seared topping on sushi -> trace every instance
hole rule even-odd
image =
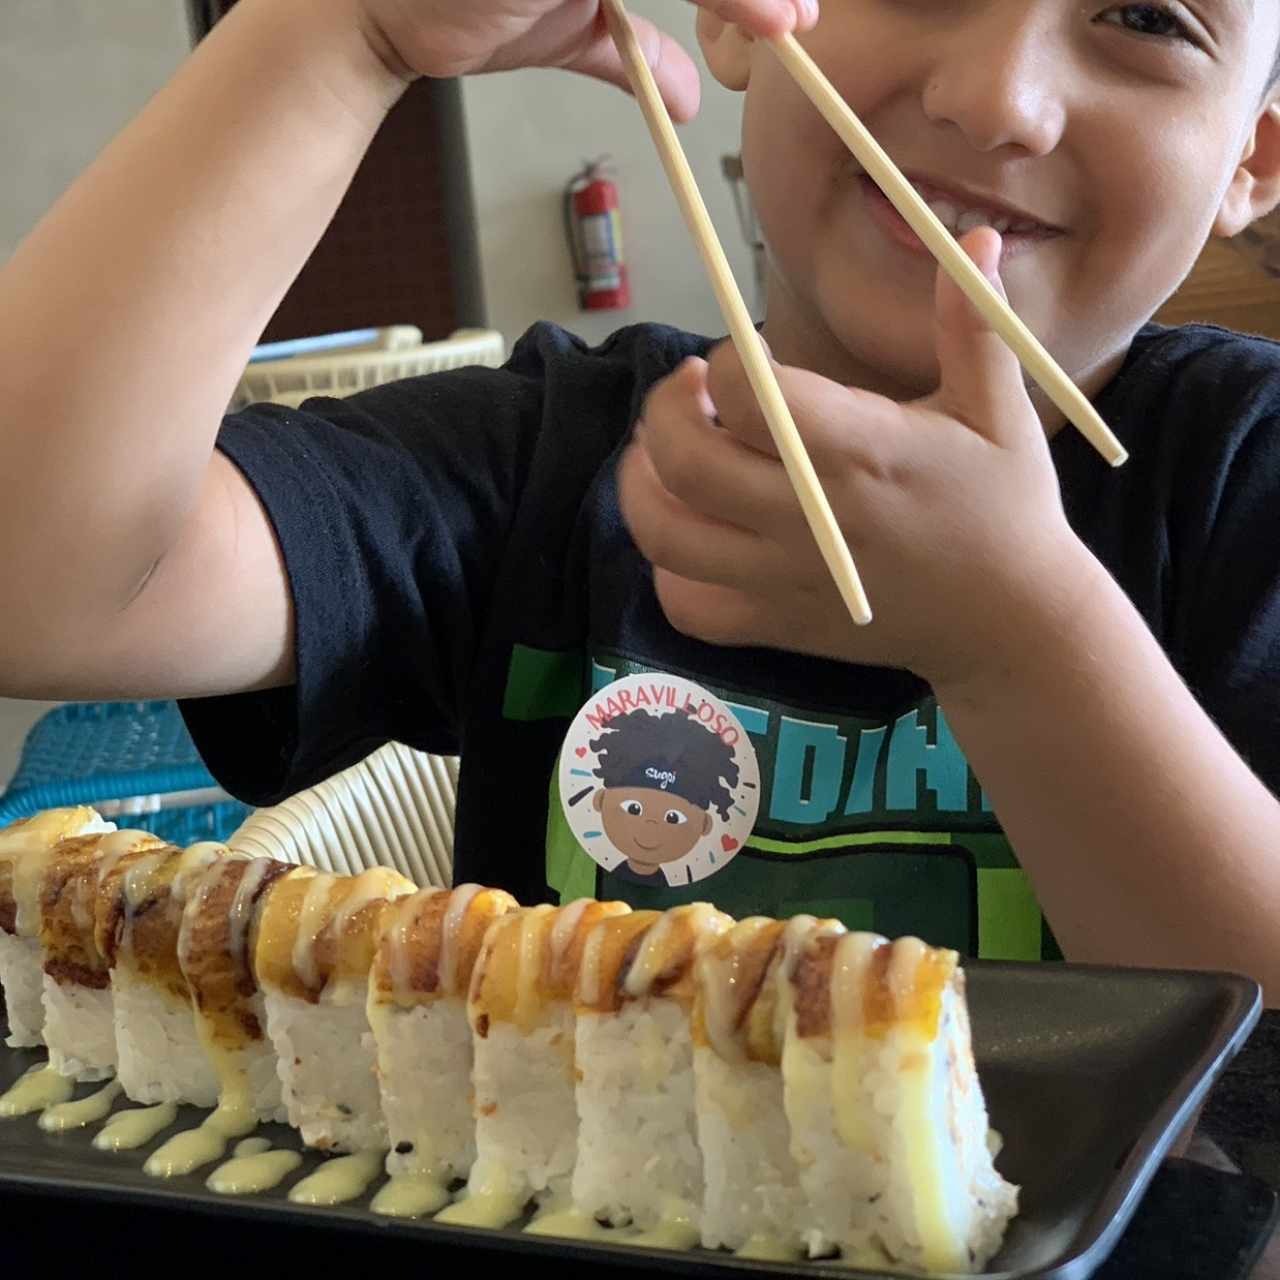
[[[956,975],[959,958],[954,951],[931,948],[914,937],[893,941],[868,933],[814,935],[795,957],[791,977],[797,1022],[797,1034],[804,1038],[829,1036],[835,1030],[847,1029],[872,1036],[881,1036],[894,1027],[912,1023],[928,1039],[936,1033],[943,993]]]
[[[696,961],[697,991],[693,1027],[694,1044],[709,1044],[725,1061],[756,1061],[777,1065],[781,1058],[784,1027],[779,1023],[779,991],[774,978],[784,959],[784,922],[760,917],[745,919],[709,941]]]
[[[690,904],[662,912],[645,911],[603,920],[591,933],[585,946],[576,998],[581,1009],[598,1012],[616,1012],[626,1002],[654,995],[674,999],[691,1006],[694,994],[693,963],[698,948],[732,925],[731,918],[708,904]]]
[[[452,890],[425,889],[396,903],[383,919],[371,976],[372,1000],[408,1007],[446,996],[465,999],[486,932],[492,922],[519,908],[515,899],[505,891],[464,884]]]
[[[217,860],[232,856],[224,845],[203,842],[184,851],[170,845],[156,850],[133,850],[100,875],[96,903],[95,941],[98,949],[112,969],[123,957],[135,972],[185,1001],[189,990],[179,962],[178,939],[185,902],[193,881]]]
[[[413,883],[393,870],[379,866],[352,878],[322,873],[306,878],[291,877],[276,886],[264,905],[259,921],[255,958],[257,980],[286,994],[315,1003],[331,983],[365,983],[372,962],[381,919],[393,899],[413,893]]]
[[[489,1022],[514,1022],[525,1034],[538,1024],[549,1002],[573,1000],[588,936],[600,921],[630,914],[626,903],[582,899],[558,909],[545,905],[522,909],[497,920],[488,931],[472,980],[470,1002],[476,1034],[486,1034]]]
[[[38,885],[39,937],[45,956],[44,971],[58,982],[70,982],[96,989],[105,989],[109,984],[108,963],[95,938],[95,909],[100,876],[109,874],[123,858],[166,847],[164,842],[147,832],[124,831],[106,835],[82,836],[64,840],[55,847]],[[18,883],[26,879],[26,867],[19,867]]]
[[[45,811],[26,819],[19,820],[0,829],[0,930],[10,934],[17,933],[14,876],[16,862],[29,854],[36,857],[47,857],[59,841],[95,830],[108,831],[114,829],[113,824],[105,824],[95,810],[85,805]]]
[[[263,1028],[251,1005],[258,988],[251,961],[251,926],[257,905],[278,881],[287,876],[308,879],[314,871],[268,858],[248,860],[228,859],[209,870],[201,879],[184,909],[179,938],[179,962],[196,1006],[214,1040],[228,1050],[263,1039]]]

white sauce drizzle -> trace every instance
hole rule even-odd
[[[118,1152],[133,1150],[145,1145],[175,1122],[178,1107],[172,1103],[162,1103],[151,1107],[127,1109],[111,1116],[95,1136],[92,1142],[95,1148],[103,1151]]]
[[[443,921],[439,957],[438,990],[443,994],[456,994],[459,939],[466,911],[474,899],[481,891],[481,885],[465,884],[454,889]]]
[[[81,1128],[104,1119],[109,1114],[113,1104],[123,1091],[118,1081],[113,1081],[85,1098],[74,1102],[69,1101],[48,1107],[41,1115],[38,1123],[41,1130],[52,1133],[59,1133]]]
[[[331,1159],[291,1189],[288,1198],[292,1203],[329,1206],[345,1203],[359,1197],[382,1170],[384,1155],[383,1151],[366,1151]]]
[[[27,1071],[0,1099],[0,1118],[15,1118],[43,1110],[49,1107],[63,1103],[71,1097],[75,1084],[71,1079],[61,1076],[51,1065],[39,1065]]]
[[[318,985],[318,974],[315,963],[314,944],[324,924],[324,915],[328,905],[329,894],[337,882],[337,877],[330,873],[318,873],[310,882],[302,902],[291,953],[291,962],[294,972],[302,983],[310,989]]]

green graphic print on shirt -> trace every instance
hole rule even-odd
[[[562,902],[585,896],[626,901],[639,910],[709,900],[739,918],[759,914],[783,917],[802,912],[839,918],[850,928],[873,930],[892,937],[908,934],[982,958],[1021,960],[1061,958],[1031,888],[933,697],[878,720],[800,710],[698,681],[732,708],[755,744],[763,792],[755,832],[720,873],[686,886],[647,885],[605,871],[579,846],[563,816],[554,769],[550,781],[546,852],[547,884]],[[553,654],[521,647],[513,655],[504,710],[509,719],[572,716],[589,694],[626,675],[650,673],[654,668],[610,654]]]

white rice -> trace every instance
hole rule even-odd
[[[27,1048],[43,1044],[44,1007],[42,998],[43,978],[41,949],[37,939],[11,935],[0,930],[0,982],[3,986],[9,1030],[5,1043],[12,1048]]]
[[[283,1099],[283,1089],[274,1048],[265,1030],[268,1025],[264,995],[259,991],[246,1003],[264,1032],[262,1039],[247,1041],[234,1051],[221,1050],[220,1054],[225,1059],[224,1070],[240,1074],[246,1083],[254,1113],[260,1122],[287,1123],[288,1111]]]
[[[264,992],[266,1028],[275,1051],[288,1122],[300,1131],[305,1144],[333,1153],[384,1149],[387,1144],[387,1129],[380,1110],[373,1047],[363,1002],[351,1004],[322,1000],[316,1004],[270,990]]]
[[[189,1001],[175,999],[170,993],[137,976],[121,963],[111,970],[119,1080],[130,1100],[145,1104],[173,1102],[212,1108],[218,1102],[219,1085],[216,1073],[201,1044]]]
[[[650,997],[625,1004],[618,1013],[579,1012],[576,1029],[578,1136],[578,1157],[572,1180],[573,1205],[581,1212],[619,1226],[630,1223],[643,1230],[655,1229],[661,1221],[681,1216],[698,1230],[703,1192],[702,1161],[696,1137],[694,1078],[689,1020],[685,1007],[673,1000]]]
[[[74,983],[60,984],[47,974],[42,974],[42,994],[45,1014],[44,1035],[49,1051],[49,1062],[59,1074],[84,1082],[105,1080],[115,1075],[117,1060],[112,993],[109,987],[97,989]]]
[[[785,1105],[805,1204],[798,1218],[811,1255],[822,1255],[837,1245],[846,1264],[889,1263],[920,1272],[966,1273],[981,1269],[1000,1244],[1006,1223],[1016,1209],[1016,1190],[996,1174],[987,1144],[987,1117],[973,1064],[962,998],[954,985],[945,989],[936,1033],[930,1037],[917,1021],[905,1020],[881,1032],[853,1039],[848,1066],[836,1067],[827,1038],[800,1039],[792,1015],[783,1056]],[[834,1103],[836,1069],[842,1070],[838,1091],[844,1098],[839,1114]]]
[[[800,1250],[798,1222],[804,1204],[797,1171],[790,1149],[790,1132],[784,1108],[782,1075],[779,1066],[745,1060],[730,1063],[708,1045],[694,1049],[698,1137],[704,1163],[705,1183],[701,1238],[704,1247],[740,1249],[755,1237]]]
[[[832,1063],[813,1041],[798,1038],[789,1028],[783,1056],[784,1100],[791,1136],[791,1148],[804,1198],[796,1223],[811,1256],[822,1256],[837,1245],[847,1258],[860,1256],[875,1246],[875,1203],[887,1189],[887,1166],[875,1158],[876,1142],[871,1138],[863,1149],[851,1149],[841,1138],[832,1099]],[[867,1100],[873,1087],[864,1076],[859,1096]],[[866,1119],[869,1108],[860,1106],[859,1113]],[[892,1090],[892,1073],[883,1084]]]
[[[552,1197],[568,1190],[577,1155],[577,1119],[574,1070],[574,1011],[569,1001],[548,1002],[541,1015],[544,1023],[525,1034],[511,1022],[490,1022],[484,1036],[474,1037],[474,1086],[477,1159],[471,1176],[473,1184],[512,1186],[531,1194],[547,1192]]]
[[[463,999],[442,997],[427,1004],[405,1008],[382,1002],[374,1007],[372,1020],[376,1039],[378,1080],[390,1151],[386,1165],[388,1174],[414,1173],[434,1176],[444,1182],[468,1176],[476,1157],[475,1124],[472,1109],[472,1038]]]
[[[890,1175],[885,1195],[878,1205],[880,1242],[892,1258],[922,1271],[980,1271],[999,1248],[1007,1222],[1017,1211],[1017,1190],[996,1172],[988,1141],[988,1119],[971,1052],[967,1014],[961,997],[953,987],[944,993],[938,1033],[928,1045],[916,1029],[908,1026],[890,1032],[880,1058],[884,1069],[896,1072],[895,1088],[887,1089],[883,1080],[871,1082],[877,1114],[892,1105],[898,1112],[886,1120],[882,1138]]]

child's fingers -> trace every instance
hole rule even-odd
[[[666,489],[643,445],[633,444],[625,453],[619,468],[619,500],[625,521],[639,550],[651,564],[693,581],[768,591],[795,584],[799,570],[794,555],[773,539],[694,510]]]
[[[790,615],[763,597],[743,588],[708,584],[688,579],[659,567],[654,570],[654,587],[664,614],[672,626],[681,633],[709,644],[768,646],[781,648],[794,647],[794,637],[785,633]]]
[[[634,15],[631,20],[638,42],[651,69],[665,104],[674,119],[680,123],[690,120],[697,114],[701,90],[699,72],[681,43],[646,19]],[[606,29],[602,25],[583,50],[567,65],[567,69],[599,79],[630,92],[630,83],[617,49]]]
[[[854,466],[874,473],[883,471],[901,447],[902,417],[900,406],[879,396],[843,386],[804,369],[776,365],[772,368],[807,452],[819,476],[839,476]],[[727,431],[749,448],[776,458],[779,454],[761,407],[732,342],[723,342],[712,351],[708,360],[707,387],[718,419]]]
[[[695,4],[710,11],[725,22],[741,26],[758,36],[765,38],[777,36],[793,30],[809,30],[817,23],[819,12],[817,0],[694,0]]]
[[[1027,422],[1035,419],[1017,358],[949,276],[939,269],[936,296],[936,337],[941,386],[931,401],[940,410],[997,443],[1008,445],[1025,438]],[[990,228],[978,228],[962,238],[961,245],[1003,297],[1004,289],[998,273],[1002,245],[999,234]]]
[[[706,364],[699,360],[689,360],[650,392],[636,435],[665,490],[704,515],[780,537],[801,528],[802,517],[783,467],[776,458],[749,448],[713,421],[713,406],[706,390]]]

